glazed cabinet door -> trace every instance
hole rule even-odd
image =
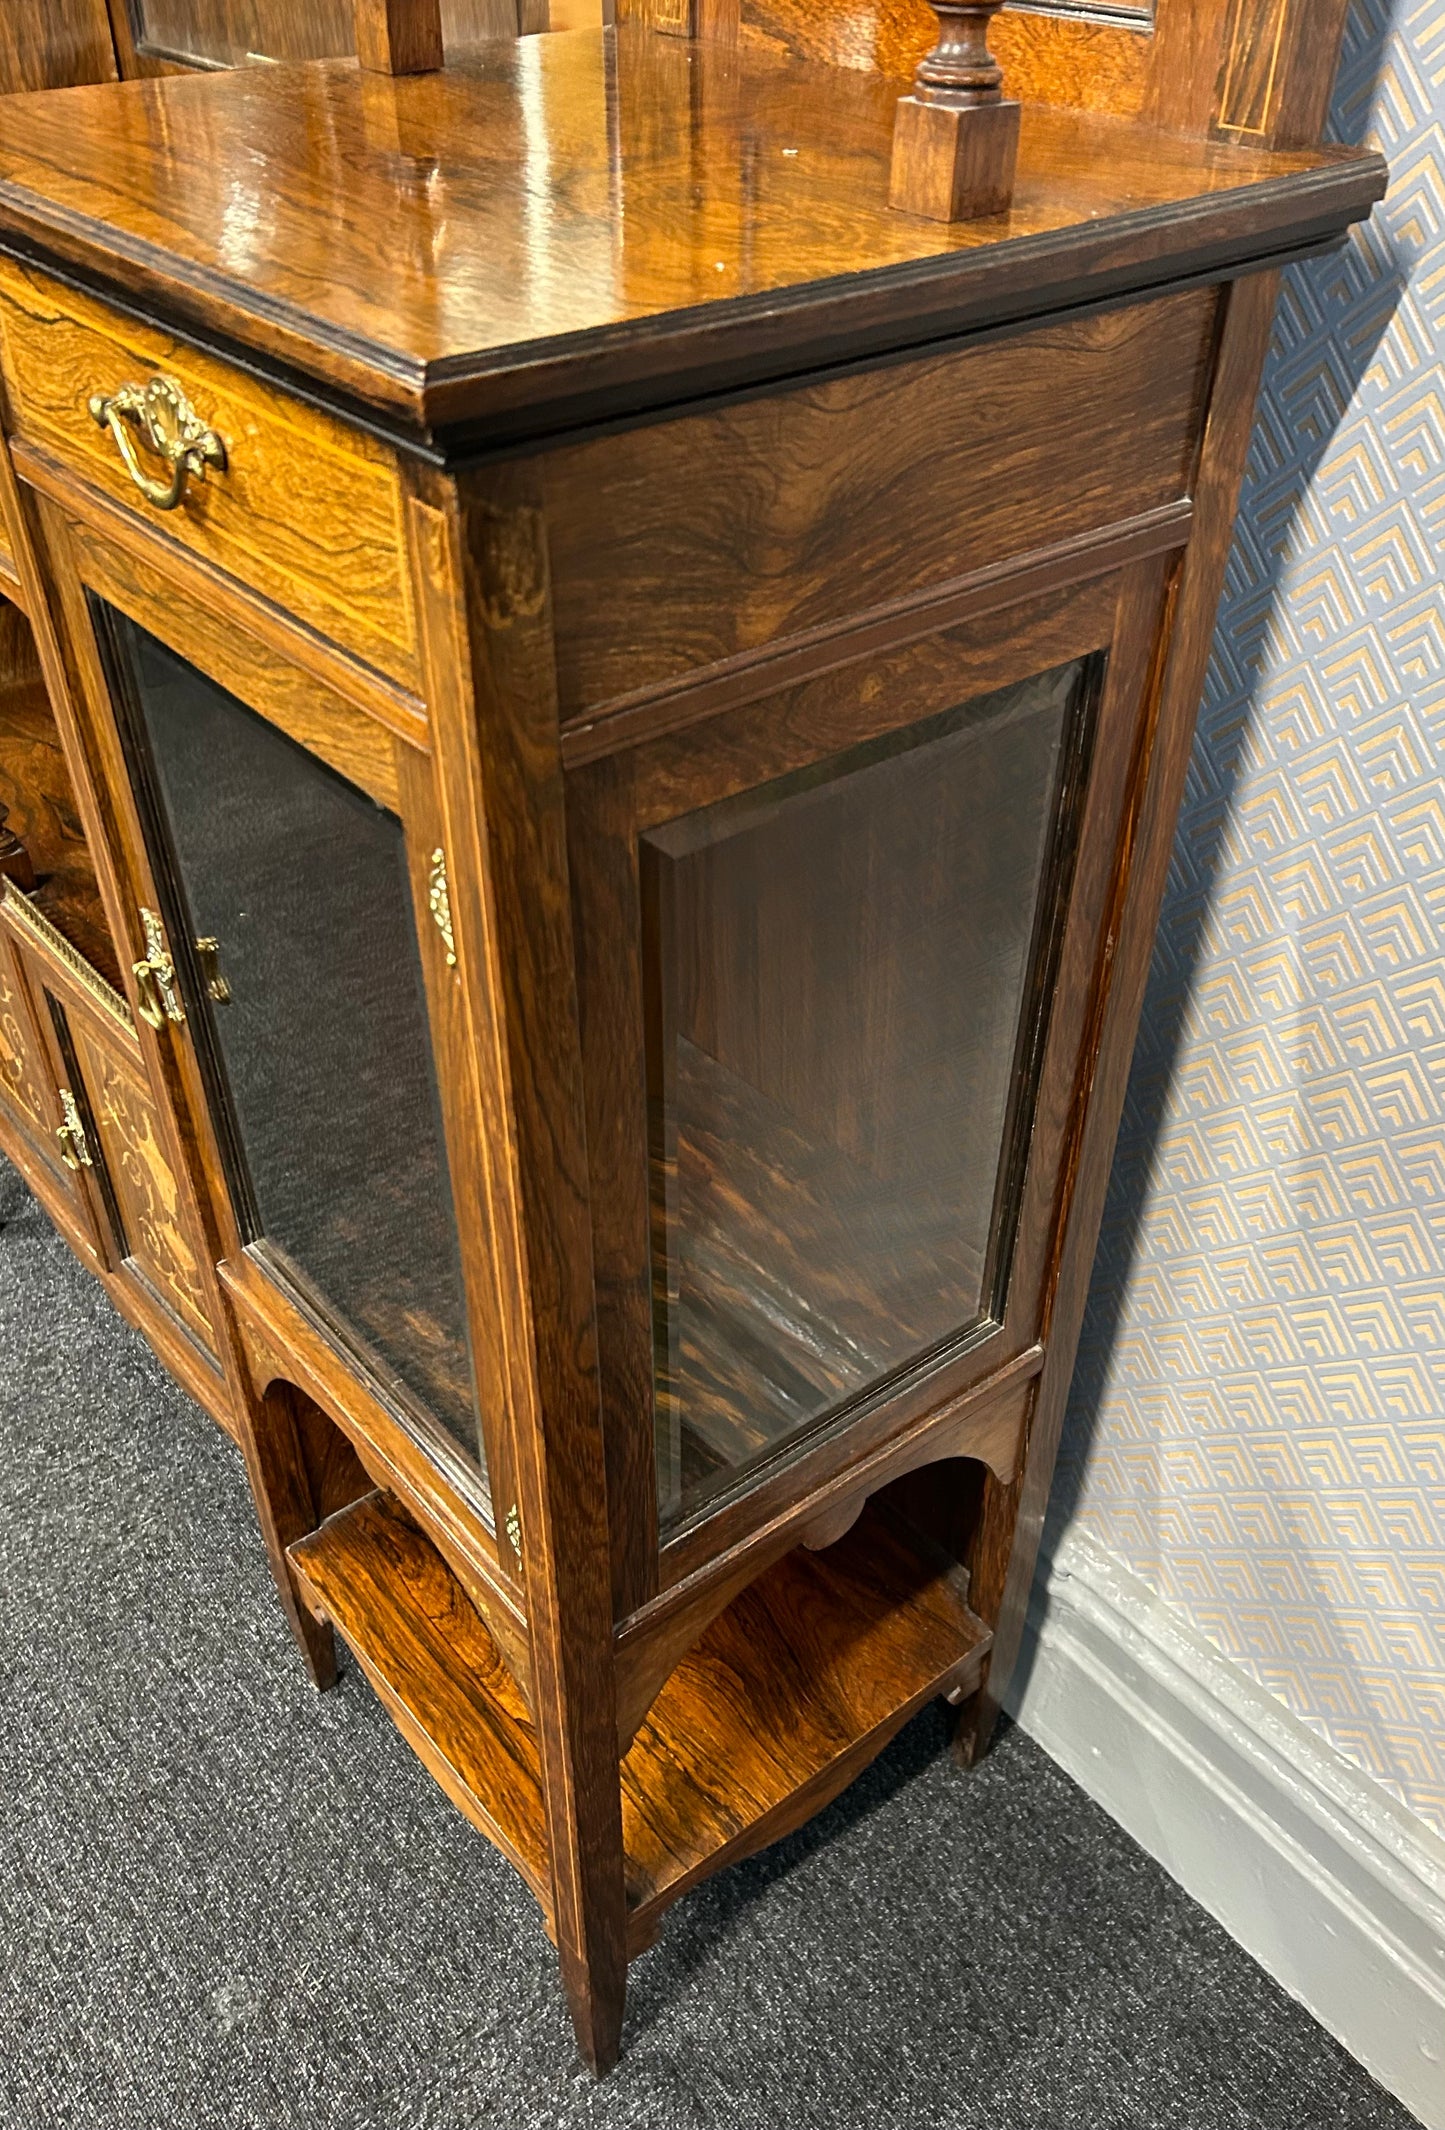
[[[613,1434],[651,1427],[664,1581],[805,1499],[845,1464],[1003,1377],[1036,1366],[1107,902],[1160,606],[1160,566],[1151,564],[934,636],[577,765],[568,792],[606,1412]]]
[[[268,1322],[299,1315],[330,1356],[328,1365],[385,1409],[443,1470],[484,1503],[488,1461],[474,1384],[467,1295],[432,1014],[453,973],[445,858],[431,806],[429,758],[236,627],[218,629],[195,602],[120,549],[56,515],[52,524],[81,588],[70,600],[98,715],[97,743],[134,856],[136,1011],[178,1050],[203,1098],[227,1225],[248,1284]]]

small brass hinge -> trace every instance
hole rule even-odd
[[[214,936],[197,937],[194,943],[206,995],[215,1003],[226,1004],[232,1000],[231,986],[219,967],[220,941]]]
[[[452,968],[457,965],[445,851],[440,846],[431,853],[428,898],[430,911],[445,943],[447,965]]]
[[[514,1503],[508,1511],[505,1520],[505,1529],[514,1552],[520,1560],[521,1558],[522,1528],[518,1505]]]
[[[64,1120],[56,1129],[56,1135],[60,1143],[62,1160],[67,1168],[77,1172],[82,1168],[93,1168],[93,1163],[81,1117],[72,1090],[61,1087],[58,1092]]]

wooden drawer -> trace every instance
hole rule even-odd
[[[927,357],[818,380],[792,390],[557,449],[539,459],[557,635],[558,691],[564,723],[583,721],[622,699],[672,687],[849,622],[925,604],[978,573],[1049,552],[1184,503],[1191,491],[1213,361],[1218,292],[1200,289]]]
[[[405,558],[400,477],[394,456],[376,441],[216,360],[9,261],[0,261],[0,341],[14,433],[55,455],[76,476],[382,673],[412,690],[420,687],[415,619]],[[201,422],[222,438],[227,467],[190,481],[180,506],[163,512],[147,501],[128,474],[113,437],[89,412],[90,399],[161,376],[178,384]],[[164,468],[141,449],[141,464],[158,475]]]

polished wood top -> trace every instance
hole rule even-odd
[[[497,44],[440,73],[404,79],[367,76],[347,61],[71,89],[0,105],[0,244],[36,250],[168,321],[292,370],[408,432],[477,438],[602,416],[715,388],[1275,256],[1337,234],[1384,190],[1381,159],[1336,149],[1271,153],[1174,136],[1087,114],[1027,108],[1015,205],[1009,216],[948,228],[888,209],[888,168],[897,83],[753,50],[735,52],[626,29],[562,33]]]

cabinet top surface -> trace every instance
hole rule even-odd
[[[1381,159],[1337,149],[1273,152],[1159,134],[1116,119],[1027,107],[1015,204],[1009,216],[948,227],[888,209],[888,163],[898,83],[747,50],[732,52],[639,30],[559,32],[486,47],[442,73],[393,80],[343,61],[74,88],[0,102],[0,242],[79,270],[158,319],[238,345],[412,431],[461,433],[604,414],[1137,289],[1270,256],[1338,233],[1384,190]]]

